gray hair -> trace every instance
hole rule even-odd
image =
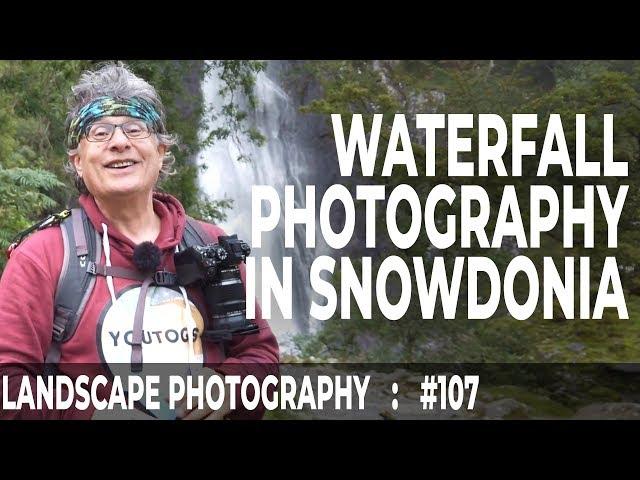
[[[165,146],[166,150],[159,176],[159,181],[174,173],[172,168],[176,158],[170,151],[171,147],[177,144],[178,140],[176,136],[167,132],[166,127],[166,117],[164,107],[155,88],[143,79],[137,76],[122,62],[105,64],[95,71],[88,70],[83,72],[77,84],[72,87],[72,94],[68,97],[69,110],[66,120],[67,127],[82,107],[97,98],[103,96],[108,96],[121,99],[128,99],[134,97],[141,98],[151,103],[159,113],[161,120],[161,128],[156,134],[159,142]],[[82,193],[89,193],[84,182],[77,172],[73,163],[69,159],[64,166],[65,171],[71,175],[78,190]],[[68,150],[68,156],[77,154],[77,148]]]

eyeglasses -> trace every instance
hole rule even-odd
[[[130,139],[141,139],[149,137],[152,133],[151,130],[145,122],[135,120],[122,123],[123,124],[97,123],[91,124],[86,132],[85,137],[89,142],[102,142],[109,141],[112,137],[117,127],[120,127],[125,136]]]

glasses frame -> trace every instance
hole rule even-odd
[[[93,123],[86,127],[83,137],[88,141],[94,143],[102,143],[110,141],[113,137],[117,128],[119,127],[123,133],[128,139],[133,140],[138,140],[148,138],[154,133],[153,129],[143,121],[139,120],[128,120],[130,121],[123,122],[119,124],[114,124],[102,122],[97,122]],[[107,125],[113,128],[109,137],[103,140],[90,140],[89,135],[90,129],[97,125]],[[142,124],[146,127],[148,133],[144,136],[130,137],[127,133],[123,126],[131,123]]]

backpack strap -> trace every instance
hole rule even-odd
[[[61,345],[72,337],[76,330],[80,319],[95,285],[96,276],[87,271],[87,266],[91,263],[99,263],[102,252],[100,238],[88,219],[83,209],[77,208],[71,210],[71,216],[60,223],[64,249],[63,265],[56,290],[52,342],[46,357],[46,366],[54,366],[59,362]]]
[[[109,275],[143,281],[147,276],[138,272],[118,267],[107,267],[100,264],[102,253],[101,239],[82,208],[71,209],[71,215],[60,223],[64,249],[63,264],[56,292],[52,340],[46,359],[46,369],[53,374],[61,357],[61,345],[74,335],[89,298],[94,288],[97,276]],[[184,233],[180,245],[182,249],[195,245],[205,245],[217,241],[193,218],[187,215]],[[161,270],[145,283],[170,286],[176,284],[175,275]],[[132,358],[134,364],[141,363],[139,349],[134,348]]]
[[[194,245],[204,245],[217,242],[200,224],[197,220],[187,214],[185,228],[181,242],[181,249],[184,249]]]

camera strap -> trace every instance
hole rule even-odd
[[[153,277],[147,277],[142,284],[140,288],[140,292],[135,312],[132,337],[131,364],[131,372],[138,372],[142,371],[143,360],[142,347],[142,339],[143,335],[142,331],[144,315],[145,303],[148,289],[153,280]]]
[[[180,246],[182,250],[193,245],[205,245],[217,242],[217,239],[215,239],[202,227],[198,221],[190,216],[186,216],[186,221],[185,228]]]

